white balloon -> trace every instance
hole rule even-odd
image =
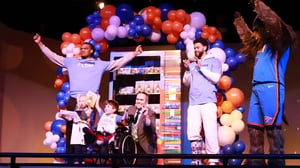
[[[114,25],[109,25],[106,30],[105,33],[109,33],[108,34],[115,37],[116,35],[117,37],[118,27]]]
[[[180,34],[180,36],[182,39],[186,39],[188,34],[186,31],[182,31]]]
[[[207,53],[208,54],[214,55],[213,56],[221,61],[221,63],[224,63],[226,60],[226,54],[223,49],[216,47],[209,49]]]
[[[184,31],[189,31],[191,28],[192,27],[188,24],[184,25],[184,29],[183,27]]]
[[[228,71],[229,67],[229,65],[224,63],[223,65],[222,63],[222,72],[224,72]]]
[[[60,138],[61,137],[57,134],[54,134],[52,138],[53,143],[54,142],[58,142]]]
[[[220,123],[225,126],[230,126],[232,122],[232,118],[231,118],[230,114],[222,114],[220,118]]]
[[[228,144],[233,144],[236,135],[234,131],[231,127],[227,126],[220,126],[218,130],[218,136],[219,144],[220,146],[224,146]]]
[[[52,143],[51,139],[47,138],[43,140],[43,145],[48,146],[50,146],[51,142]]]
[[[238,110],[233,110],[230,114],[232,119],[235,120],[241,120],[243,116],[242,112]]]
[[[74,54],[79,54],[80,52],[80,48],[76,48],[76,46],[73,51]]]
[[[52,144],[51,142],[50,148],[55,150],[57,148],[57,144],[58,143],[54,142]]]
[[[66,47],[62,49],[62,52],[65,56],[67,54],[67,50]]]
[[[52,137],[53,135],[54,134],[50,131],[47,131],[45,135],[47,137]]]
[[[118,27],[118,32],[117,36],[120,38],[124,38],[127,37],[128,34],[126,28],[127,27],[121,26]]]
[[[232,128],[236,134],[238,134],[244,130],[245,125],[243,121],[241,120],[234,120],[231,125]]]
[[[206,24],[206,19],[204,15],[205,14],[203,14],[200,12],[194,12],[190,14],[191,18],[191,22],[190,25],[195,28],[200,28]]]
[[[150,41],[153,42],[158,42],[161,38],[161,33],[158,31],[153,31],[150,36]]]
[[[112,25],[119,26],[121,22],[120,18],[118,16],[114,15],[115,16],[111,16],[109,20],[109,24]]]

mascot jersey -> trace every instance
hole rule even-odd
[[[277,83],[284,86],[284,77],[286,70],[286,69],[290,54],[290,48],[286,48],[288,49],[283,53],[283,55],[279,57],[279,55],[275,53],[272,52],[269,46],[270,45],[265,45],[263,49],[263,51],[258,52],[255,58],[255,62],[253,74],[253,78],[252,82],[255,86],[255,84],[264,83]]]
[[[287,48],[284,53],[280,56],[276,53],[272,52],[268,45],[265,45],[262,51],[258,52],[255,58],[255,62],[253,74],[253,81],[252,79],[253,86],[250,104],[249,107],[249,112],[247,124],[250,125],[255,125],[259,127],[277,125],[282,125],[282,117],[284,109],[285,86],[284,77],[286,69],[290,54],[290,48]],[[260,115],[256,112],[262,112],[263,116]]]

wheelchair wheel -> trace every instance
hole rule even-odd
[[[137,145],[135,141],[131,135],[127,134],[125,134],[122,138],[122,139],[119,145],[120,145],[119,148],[119,153],[122,154],[137,154]],[[134,165],[136,161],[136,158],[135,158],[129,157],[131,158],[123,158],[123,161],[124,165]]]

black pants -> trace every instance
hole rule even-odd
[[[74,153],[74,149],[73,148],[70,144],[72,129],[73,121],[67,121],[66,126],[66,153]],[[75,111],[75,110],[77,103],[77,99],[75,98],[70,97],[66,105],[66,109],[70,111]]]

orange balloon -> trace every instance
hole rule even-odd
[[[154,8],[154,11],[153,12],[156,17],[161,17],[161,10],[158,8]]]
[[[89,27],[85,27],[81,29],[79,33],[80,36],[83,41],[87,39],[92,39],[91,33],[91,29]]]
[[[191,17],[188,13],[187,15],[186,13],[184,23],[182,24],[186,25],[184,24],[189,24],[191,21]]]
[[[182,23],[178,21],[174,21],[172,24],[172,31],[174,34],[178,34],[183,31],[183,27]]]
[[[232,83],[232,82],[231,78],[227,75],[222,75],[219,82],[218,87],[218,88],[226,91],[227,90],[231,87]]]
[[[155,17],[156,16],[152,13],[148,13],[146,19],[146,21],[144,21],[148,24],[151,24],[153,21]]]
[[[222,103],[221,107],[223,112],[227,114],[230,114],[234,109],[235,108],[231,101],[226,100]]]
[[[201,33],[201,37],[205,39],[207,39],[209,35],[209,33],[204,31]]]
[[[64,42],[62,42],[60,46],[60,49],[66,48],[70,43],[71,42],[66,41]]]
[[[167,40],[170,44],[174,44],[178,41],[179,37],[179,36],[172,33],[167,35]]]
[[[168,19],[168,20],[173,21],[177,20],[176,19],[176,10],[170,10],[167,15]]]
[[[217,32],[217,28],[213,26],[209,26],[211,27],[208,27],[208,32],[211,34],[216,34]]]
[[[51,130],[51,126],[53,121],[47,121],[46,123],[45,121],[44,127],[45,131],[50,131]]]
[[[153,21],[153,22],[152,26],[153,30],[160,30],[162,27],[162,22],[160,17],[155,17]]]
[[[213,34],[209,34],[207,39],[209,39],[207,40],[211,43],[214,43],[216,41],[217,37],[217,36]]]
[[[72,34],[71,38],[71,42],[75,44],[80,44],[81,42],[81,38],[79,34],[75,33],[73,34]]]
[[[139,38],[134,38],[134,41],[138,42],[142,42],[145,38],[144,36],[140,36]]]
[[[103,19],[109,19],[110,17],[115,15],[116,13],[116,7],[112,5],[105,5],[103,9],[101,9],[100,14],[100,15],[102,18]]]
[[[227,92],[226,90],[225,96],[226,94],[226,99],[231,102],[232,102],[232,104],[236,107],[237,107],[241,106],[244,102],[244,94],[240,89],[236,88],[233,88],[229,89]]]
[[[96,42],[102,46],[101,49],[100,53],[105,53],[107,50],[109,46],[106,40],[103,40],[99,42]]]
[[[66,125],[62,125],[61,128],[61,132],[65,134],[66,132]]]
[[[104,30],[106,30],[110,23],[109,24],[109,19],[102,19],[100,25],[100,27]]]
[[[185,10],[181,9],[178,9],[175,13],[176,21],[178,21],[182,23],[184,22],[186,13]]]
[[[168,20],[167,20],[163,22],[162,25],[162,30],[165,34],[169,34],[172,33],[172,22]]]
[[[217,34],[217,38],[218,40],[222,40],[222,33],[221,35],[220,31],[216,31],[218,32],[215,34]]]
[[[207,25],[203,25],[201,28],[203,32],[206,31],[204,32],[208,32],[209,26]]]
[[[54,83],[54,88],[59,90],[64,82],[62,79],[58,78],[57,78]]]
[[[71,38],[72,34],[70,32],[66,32],[62,34],[62,41],[67,42],[71,42]]]

